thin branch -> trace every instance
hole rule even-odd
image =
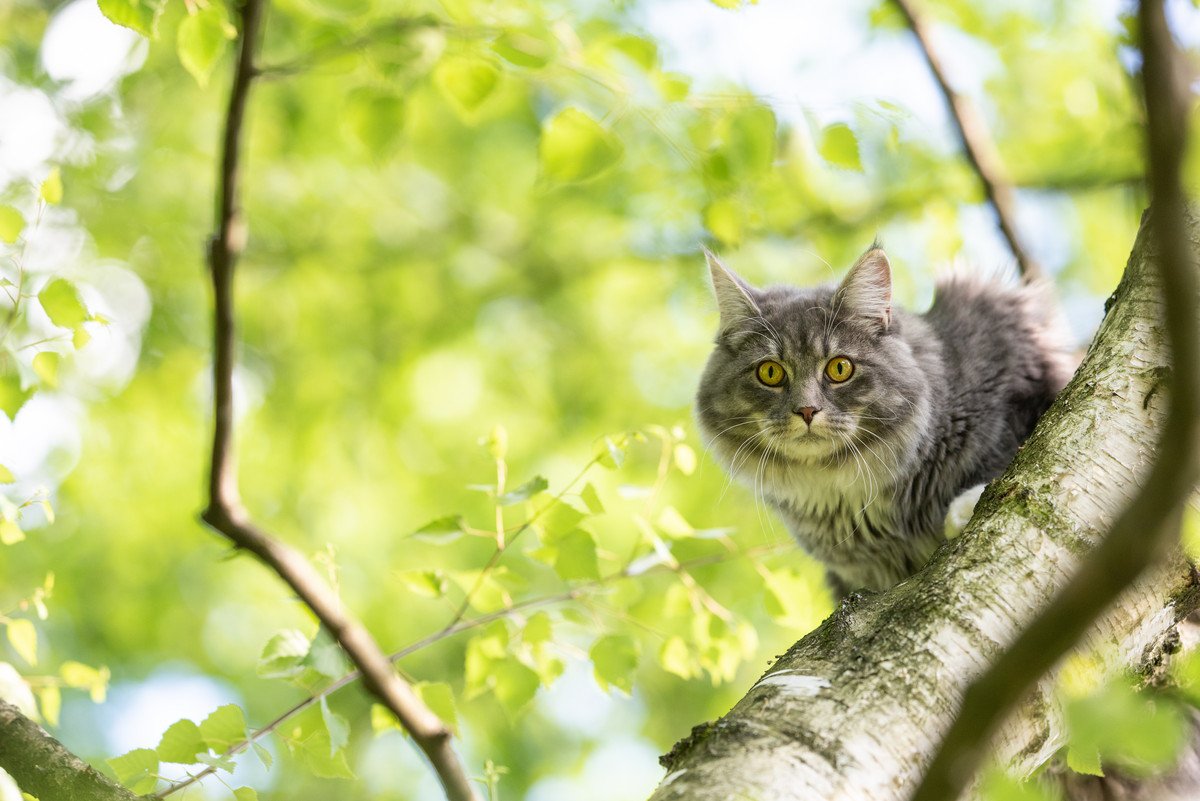
[[[377,24],[358,36],[341,40],[299,57],[271,64],[262,64],[257,67],[257,76],[268,79],[288,77],[307,71],[319,63],[344,55],[358,53],[382,40],[392,39],[413,30],[424,28],[444,28],[444,23],[430,15],[400,17]]]
[[[1015,705],[1028,694],[1038,679],[1077,643],[1097,619],[1178,537],[1179,511],[1200,477],[1200,328],[1200,277],[1186,230],[1186,209],[1180,174],[1187,133],[1186,90],[1160,0],[1143,0],[1138,8],[1143,62],[1142,75],[1147,117],[1148,185],[1153,203],[1151,212],[1165,313],[1165,327],[1174,366],[1168,380],[1170,404],[1155,461],[1140,492],[1118,518],[1102,543],[1089,555],[1062,591],[985,673],[967,689],[959,715],[950,728],[913,799],[917,801],[951,801],[958,798],[986,754],[990,737]]]
[[[571,601],[584,597],[588,592],[626,578],[643,575],[700,567],[747,557],[770,554],[785,549],[786,545],[774,544],[691,559],[680,563],[677,567],[658,565],[642,574],[635,574],[628,565],[621,570],[598,579],[582,583],[566,591],[525,600],[500,610],[464,620],[460,619],[445,627],[392,652],[387,658],[393,663],[451,636],[486,625],[496,620],[506,618],[520,611]],[[352,670],[318,692],[300,701],[252,733],[246,739],[231,746],[222,756],[229,757],[237,755],[296,715],[361,678],[361,671]],[[161,799],[180,791],[216,772],[217,768],[210,766],[161,790],[155,797]]]
[[[224,132],[217,204],[217,229],[208,251],[214,294],[214,432],[208,506],[202,514],[202,519],[238,547],[249,551],[281,577],[309,607],[363,674],[364,687],[387,706],[429,759],[451,801],[478,801],[478,796],[452,747],[450,731],[398,674],[366,629],[347,612],[310,563],[301,555],[254,525],[240,501],[234,450],[233,372],[236,342],[233,289],[234,268],[246,237],[238,207],[239,159],[247,96],[256,71],[253,61],[264,5],[263,0],[246,0],[241,7],[241,37]]]
[[[71,753],[41,727],[27,718],[14,706],[0,699],[0,765],[16,782],[23,792],[46,801],[53,799],[71,799],[75,801],[137,801],[141,797],[106,777]]]
[[[926,61],[945,99],[964,147],[966,157],[982,183],[986,196],[996,212],[1000,229],[1016,259],[1021,273],[1028,281],[1044,274],[1042,268],[1020,242],[1016,227],[1015,196],[994,143],[980,114],[968,98],[956,92],[949,83],[946,72],[932,43],[929,27],[914,3],[920,0],[894,0],[915,36]]]

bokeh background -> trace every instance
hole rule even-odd
[[[440,628],[493,547],[486,537],[410,537],[428,521],[459,513],[483,530],[493,524],[494,457],[479,441],[502,426],[511,487],[540,474],[558,491],[611,438],[639,429],[617,471],[596,464],[587,475],[605,509],[585,508],[582,567],[559,564],[551,535],[529,536],[470,615],[558,592],[625,568],[665,543],[676,558],[714,557],[683,577],[662,569],[597,587],[573,602],[547,605],[532,634],[530,613],[435,643],[399,663],[414,680],[447,683],[472,774],[492,760],[503,799],[641,799],[662,775],[655,759],[694,725],[723,713],[772,659],[831,610],[819,573],[746,487],[730,486],[697,437],[688,407],[716,325],[699,246],[707,243],[753,283],[832,281],[879,234],[894,261],[899,301],[913,309],[929,304],[934,276],[959,259],[967,270],[1012,271],[1012,261],[913,38],[888,2],[645,0],[554,2],[527,0],[276,0],[267,13],[259,79],[250,100],[243,187],[250,243],[237,273],[241,352],[236,375],[243,496],[261,523],[315,558],[388,651]],[[6,693],[70,683],[62,666],[74,661],[111,674],[103,702],[65,685],[55,735],[94,762],[156,743],[170,723],[234,702],[257,727],[317,687],[260,676],[259,654],[281,629],[315,634],[315,624],[275,578],[199,524],[208,458],[210,326],[204,247],[212,226],[217,149],[233,59],[222,34],[195,54],[179,31],[197,13],[218,33],[231,17],[222,5],[168,1],[151,40],[105,19],[94,0],[0,0],[0,203],[20,212],[24,227],[0,248],[0,273],[31,296],[4,338],[0,463],[13,473],[4,510],[25,537],[0,548],[0,613],[34,621],[37,664],[10,641],[0,651]],[[1110,0],[924,3],[953,83],[980,107],[1015,186],[1023,240],[1054,277],[1078,343],[1086,344],[1119,277],[1145,203],[1129,3]],[[372,729],[370,701],[356,686],[332,697],[331,707],[351,725],[344,763],[357,779],[318,778],[289,747],[323,722],[308,712],[263,741],[276,766],[243,757],[231,782],[279,799],[434,799],[440,791],[401,734]],[[86,310],[84,344],[31,298],[56,279],[70,282]],[[1168,4],[1174,32],[1190,54],[1200,42],[1200,13],[1182,0]],[[26,603],[53,573],[44,620]],[[184,798],[229,798],[226,786],[209,780]],[[556,152],[551,128],[572,123],[582,131]],[[55,169],[64,187],[58,203],[38,193]],[[596,642],[608,637],[616,656],[597,667]],[[529,512],[518,501],[505,509],[511,524]]]

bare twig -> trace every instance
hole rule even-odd
[[[1118,518],[1102,543],[1088,556],[1051,605],[1036,618],[989,670],[968,688],[959,712],[914,797],[914,801],[951,801],[959,796],[985,755],[989,739],[1014,705],[1027,695],[1037,680],[1074,646],[1102,612],[1178,538],[1178,512],[1200,477],[1200,327],[1200,278],[1186,231],[1185,200],[1179,175],[1187,136],[1186,90],[1160,0],[1143,0],[1138,8],[1143,62],[1142,76],[1147,118],[1148,183],[1152,200],[1152,222],[1157,243],[1167,335],[1174,365],[1169,378],[1170,408],[1158,446],[1158,455],[1140,492]]]
[[[966,157],[982,183],[986,196],[996,212],[1000,229],[1015,257],[1022,275],[1028,280],[1041,276],[1043,270],[1021,243],[1017,233],[1014,192],[984,121],[970,99],[956,92],[951,86],[937,52],[933,46],[928,25],[914,4],[917,0],[894,0],[915,36],[926,61],[945,99],[963,144]]]
[[[309,607],[363,674],[364,687],[387,706],[429,759],[451,801],[478,801],[478,796],[452,748],[450,731],[397,673],[365,628],[342,607],[340,601],[305,558],[253,524],[239,497],[234,448],[233,372],[236,343],[233,294],[234,268],[244,242],[244,227],[238,211],[239,155],[248,93],[256,71],[253,61],[264,4],[263,0],[245,0],[240,10],[242,25],[238,59],[231,90],[224,135],[219,180],[216,231],[209,246],[209,261],[214,292],[214,433],[208,505],[201,517],[238,547],[249,551],[281,577]]]
[[[359,53],[365,48],[389,39],[396,39],[413,30],[444,27],[443,23],[431,15],[398,17],[376,24],[360,35],[347,39],[341,39],[322,48],[296,58],[276,63],[259,65],[256,73],[264,79],[289,77],[304,72],[319,63],[344,55]]]

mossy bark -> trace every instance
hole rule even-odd
[[[24,716],[12,705],[0,700],[0,765],[16,782],[22,791],[43,801],[138,801],[141,797],[104,776],[65,749],[61,744],[38,725]]]
[[[901,801],[910,795],[953,716],[965,688],[1052,597],[1138,489],[1148,467],[1167,404],[1161,385],[1170,362],[1165,344],[1154,248],[1146,215],[1124,275],[1083,364],[1004,475],[989,485],[964,533],[941,548],[924,570],[884,594],[850,597],[821,626],[790,648],[722,720],[699,727],[662,759],[667,773],[652,800],[803,799],[830,801]],[[1150,667],[1175,640],[1175,625],[1196,606],[1197,576],[1179,552],[1170,554],[1100,620],[1088,644],[1113,669]],[[1047,679],[992,743],[998,761],[1026,774],[1045,764],[1063,745],[1061,718]],[[1189,218],[1194,246],[1198,238],[1196,217]]]

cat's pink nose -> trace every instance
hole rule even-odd
[[[810,406],[803,406],[794,410],[796,414],[800,415],[804,420],[808,426],[810,426],[814,417],[821,409]]]

